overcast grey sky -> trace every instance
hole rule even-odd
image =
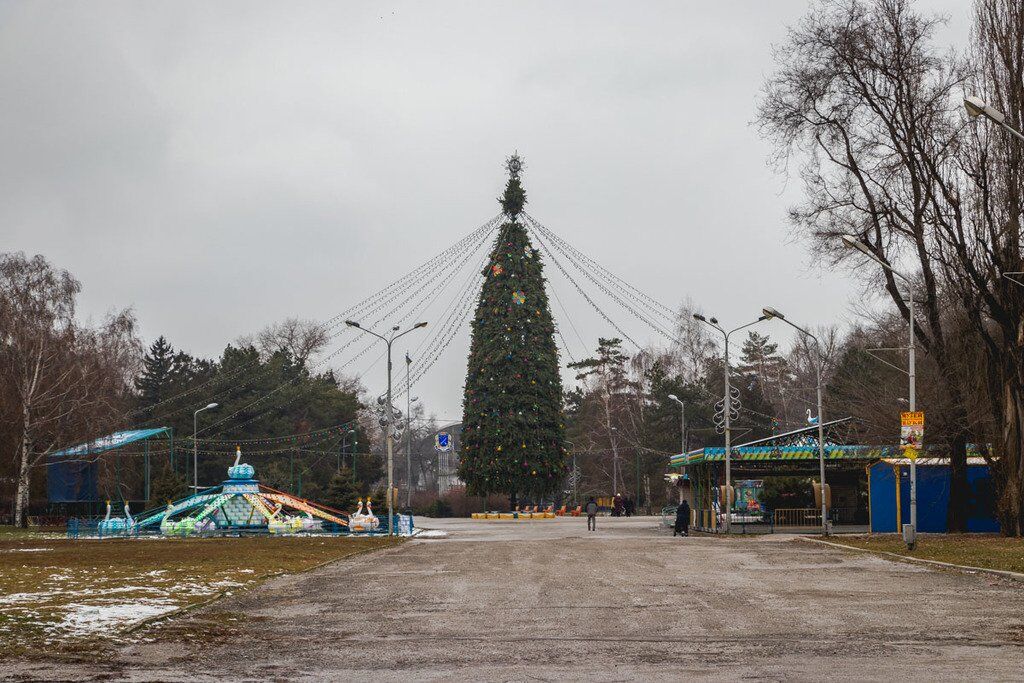
[[[728,324],[746,322],[770,304],[805,324],[845,323],[857,291],[846,274],[820,271],[803,245],[790,242],[784,210],[799,197],[799,183],[780,178],[765,162],[770,150],[751,124],[761,84],[772,69],[770,48],[807,9],[808,2],[471,2],[121,2],[0,2],[0,249],[41,253],[82,280],[81,314],[96,318],[112,308],[134,307],[147,343],[160,334],[192,353],[215,356],[227,342],[288,316],[331,318],[493,216],[504,181],[502,160],[515,149],[526,158],[527,211],[605,266],[670,306],[686,298]],[[441,417],[459,417],[468,336],[465,330],[415,392]],[[613,333],[548,265],[548,274],[585,341]],[[965,0],[928,0],[921,7],[952,15],[942,40],[963,44],[970,23]],[[383,366],[368,356],[349,367],[374,393],[383,389]],[[637,341],[657,341],[657,336],[607,304]],[[789,342],[788,331],[773,325],[767,330]],[[585,352],[567,332],[573,354]]]

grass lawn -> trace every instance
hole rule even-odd
[[[870,550],[890,552],[911,557],[991,569],[1005,570],[1024,573],[1024,539],[1006,537],[995,535],[967,534],[933,535],[919,535],[915,550],[910,552],[898,534],[865,536],[839,537],[836,542]]]
[[[53,534],[7,530],[0,533],[0,662],[7,657],[60,656],[72,657],[95,656],[129,627],[149,617],[158,616],[207,599],[221,592],[249,589],[270,576],[284,572],[297,572],[362,551],[385,547],[402,541],[380,538],[306,537],[211,538],[207,539],[163,538],[68,540]]]

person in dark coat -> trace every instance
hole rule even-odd
[[[688,501],[684,500],[677,508],[673,537],[677,535],[688,536],[688,530],[690,519],[690,508]]]
[[[596,517],[599,507],[597,503],[593,497],[590,497],[585,507],[585,511],[587,518],[588,531],[596,531]]]

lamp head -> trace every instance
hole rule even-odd
[[[711,323],[716,325],[720,322],[715,317],[711,317],[710,320]]]
[[[396,325],[392,327],[392,331],[393,331],[397,332],[400,328],[400,326]]]
[[[215,402],[212,402],[205,407],[204,410],[213,409],[219,407],[219,404]]]
[[[345,324],[348,326],[357,328],[361,328],[360,324],[357,322],[350,320],[344,320]]]
[[[964,105],[967,112],[972,119],[983,114],[985,103],[979,98],[975,96],[969,96],[964,99]]]
[[[969,96],[964,99],[964,105],[968,115],[972,118],[980,116],[984,116],[998,123],[1002,124],[1005,120],[1005,115],[1001,112],[995,109],[979,98],[975,96]]]
[[[780,312],[773,308],[769,307],[765,307],[763,310],[763,315],[762,319],[773,319],[771,318],[785,319],[785,316]]]
[[[416,324],[413,329],[416,329],[426,327],[428,323],[425,321],[423,321]]]
[[[707,322],[707,319],[702,315],[698,313],[693,313],[693,318],[699,321],[706,322]]]
[[[674,394],[669,394],[668,396],[670,399],[678,401],[679,400],[677,396]]]
[[[863,241],[854,236],[848,235],[842,235],[841,238],[843,243],[846,247],[855,249],[861,252],[875,260],[878,260],[878,258]]]

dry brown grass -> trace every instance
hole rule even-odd
[[[951,534],[947,535],[919,535],[915,551],[909,551],[899,535],[880,535],[843,537],[837,542],[869,550],[889,552],[916,558],[976,567],[1024,573],[1024,540],[993,535],[969,534]]]
[[[248,589],[272,575],[301,571],[357,553],[396,544],[386,538],[286,537],[183,539],[138,539],[70,540],[17,532],[0,535],[0,661],[6,656],[61,655],[73,658],[95,656],[127,627],[147,617],[168,613],[208,599],[220,593]]]

